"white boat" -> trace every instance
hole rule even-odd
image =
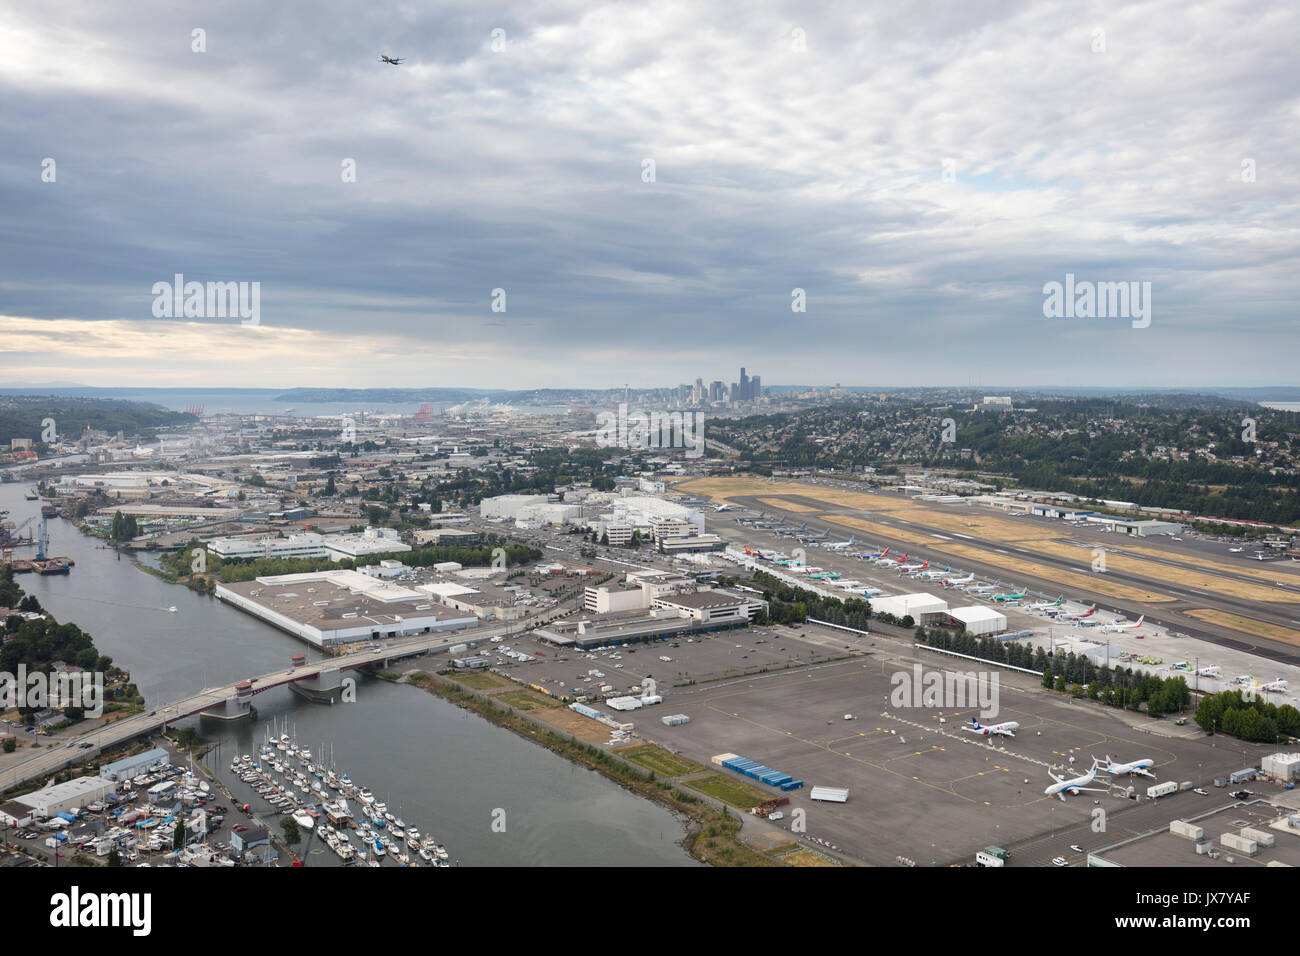
[[[310,830],[314,828],[314,821],[310,815],[304,810],[297,810],[292,815],[292,819],[300,826],[306,829]]]

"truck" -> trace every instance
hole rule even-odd
[[[1009,853],[1003,848],[996,846],[987,846],[976,853],[976,865],[980,867],[1004,867],[1009,857]]]

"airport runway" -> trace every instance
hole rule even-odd
[[[883,513],[864,511],[811,498],[775,485],[761,493],[727,497],[732,503],[788,521],[794,528],[806,523],[810,534],[831,531],[831,542],[855,536],[866,551],[887,545],[920,560],[930,557],[932,565],[952,563],[952,567],[1028,587],[1050,600],[1063,590],[1068,598],[1136,619],[1140,614],[1172,631],[1286,664],[1300,665],[1300,606],[1266,605],[1222,593],[1211,593],[1189,586],[1112,569],[1105,572],[1108,581],[1169,595],[1175,600],[1155,603],[1127,600],[982,562],[945,552],[945,543],[978,547],[1073,574],[1093,574],[1090,569],[1058,555],[968,533],[956,541],[952,531]],[[788,551],[798,544],[791,538],[736,523],[737,513],[722,512],[709,516],[710,530],[737,544]],[[1133,542],[1128,537],[1064,525],[1060,520],[1026,516],[1013,520],[1041,526],[1055,532],[1057,541],[1073,541],[1083,547],[1105,547],[1110,554],[1125,554],[1125,545]],[[1184,611],[1205,608],[1223,611],[1295,631],[1297,645],[1253,635],[1188,616]],[[809,548],[809,562],[853,575],[870,573],[862,563],[844,553]],[[844,515],[898,528],[902,535],[895,539],[862,532],[817,515]],[[1229,557],[1210,550],[1210,542],[1197,540],[1187,557],[1170,550],[1168,563],[1204,556],[1224,562]],[[1300,575],[1275,564],[1283,589],[1300,594]],[[1216,570],[1203,573],[1260,586],[1260,580]],[[973,515],[1002,517],[986,509],[967,506]],[[921,534],[934,542],[920,545],[906,539]],[[1158,539],[1139,539],[1142,547],[1160,546]],[[774,507],[780,498],[795,505],[788,510]],[[1131,553],[1142,560],[1164,563],[1151,555]]]

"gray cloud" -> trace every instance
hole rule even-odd
[[[362,384],[426,384],[425,344],[462,360],[438,371],[440,384],[570,384],[659,383],[733,376],[737,364],[779,380],[893,384],[983,381],[1106,385],[1289,382],[1296,348],[1296,13],[1268,4],[913,4],[877,13],[846,4],[806,10],[791,4],[510,4],[488,12],[473,4],[377,6],[333,0],[324,3],[136,4],[13,4],[0,14],[0,93],[6,110],[0,165],[0,316],[150,322],[151,285],[181,271],[188,279],[261,281],[263,323],[365,348],[382,337],[389,370]],[[1117,320],[1044,320],[1042,286],[1069,273],[1095,281],[1151,280],[1155,314],[1148,330]],[[156,374],[156,363],[113,362],[97,384]],[[193,372],[248,385],[248,369],[205,362]],[[268,384],[321,384],[309,366]],[[186,328],[176,325],[172,361],[186,363]],[[790,312],[792,288],[807,290],[808,313]],[[39,181],[44,156],[58,161],[58,182]],[[492,289],[507,290],[508,312],[489,311]],[[193,28],[207,30],[207,53],[190,52]],[[357,183],[339,180],[343,160],[357,161]],[[381,51],[409,58],[397,69],[376,62]],[[643,158],[656,161],[656,183],[641,182]],[[1241,163],[1253,158],[1257,181],[1242,182]],[[492,29],[505,30],[506,50],[492,52]],[[57,367],[57,348],[38,360]]]

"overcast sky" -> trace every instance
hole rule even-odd
[[[1114,385],[1297,384],[1300,7],[1282,2],[1023,3],[372,3],[361,0],[5,2],[0,17],[0,376],[13,382],[180,386],[647,386],[736,377],[741,364],[768,383]],[[155,318],[153,286],[179,273],[189,281],[260,282],[260,325],[227,318]],[[1071,273],[1078,282],[1151,282],[1150,324],[1140,329],[1125,317],[1045,318],[1043,286]],[[805,290],[806,313],[792,312],[794,289]],[[492,311],[493,289],[505,290],[505,312]],[[377,61],[381,53],[407,58],[398,68]]]

